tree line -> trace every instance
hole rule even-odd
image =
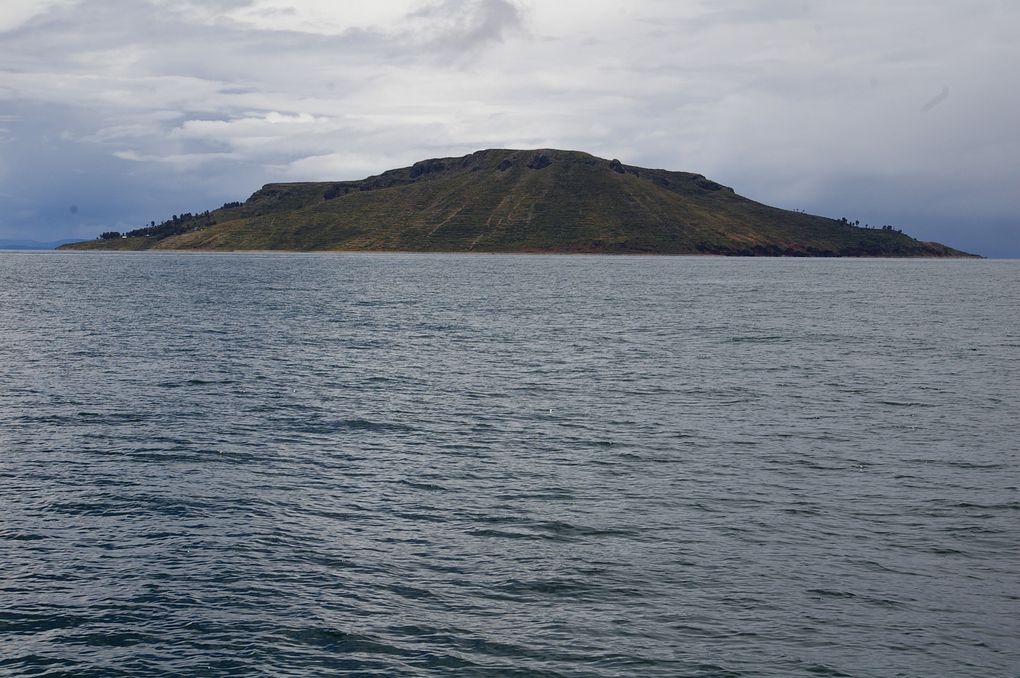
[[[157,224],[154,220],[145,226],[125,232],[115,231],[105,231],[97,237],[101,240],[107,240],[131,237],[140,237],[161,239],[211,226],[216,222],[210,211],[207,210],[201,213],[195,214],[189,212],[171,215],[171,218]],[[243,202],[226,202],[220,209],[227,209],[241,207]]]
[[[868,223],[861,227],[860,220],[851,221],[844,216],[836,221],[846,226],[856,227],[858,228],[873,229]],[[891,231],[902,234],[902,230],[894,228],[892,225],[887,224],[880,227],[880,230]]]

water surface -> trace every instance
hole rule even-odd
[[[1020,676],[1020,458],[1020,310],[1020,263],[985,261],[745,260],[708,258],[402,255],[0,253],[0,675],[149,676],[165,675],[550,676]]]

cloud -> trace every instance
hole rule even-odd
[[[425,6],[410,14],[409,18],[425,25],[425,29],[417,29],[426,36],[425,44],[444,50],[469,50],[490,42],[500,42],[509,34],[521,31],[523,26],[521,9],[507,0],[443,0]]]
[[[132,150],[114,151],[113,156],[123,160],[141,163],[160,163],[168,165],[179,171],[195,170],[206,164],[217,161],[238,159],[237,154],[227,153],[181,153],[169,155],[144,155]]]
[[[521,9],[509,0],[394,0],[378,3],[342,4],[327,0],[307,0],[298,4],[288,0],[255,0],[247,3],[235,3],[230,7],[215,12],[203,5],[186,3],[182,6],[189,15],[206,23],[227,20],[244,27],[267,32],[287,32],[336,37],[365,35],[411,46],[434,45],[468,47],[491,41],[500,41],[506,33],[521,29]]]
[[[70,3],[65,0],[6,0],[0,7],[0,33],[16,30],[37,17],[43,16],[55,9],[62,6],[66,7]]]
[[[490,146],[576,148],[638,164],[703,172],[761,201],[830,214],[891,215],[917,224],[911,234],[927,237],[926,224],[960,222],[958,246],[985,223],[990,234],[1019,211],[1018,177],[1020,93],[1006,86],[1019,59],[1020,5],[989,0],[863,0],[852,5],[791,0],[632,0],[403,0],[355,5],[324,0],[57,0],[4,4],[0,18],[0,156],[9,171],[0,177],[0,236],[60,236],[106,219],[111,226],[238,200],[268,181],[353,178],[432,156],[459,154]],[[58,219],[46,206],[53,193],[72,196],[83,210],[69,223],[65,204]],[[81,173],[88,172],[95,199],[80,198]],[[930,233],[954,235],[941,225]]]
[[[382,31],[395,25],[401,26],[413,9],[413,3],[402,0],[371,3],[338,3],[331,0],[309,1],[298,3],[287,0],[255,0],[251,2],[238,3],[225,11],[212,13],[201,3],[194,3],[189,10],[207,21],[219,18],[225,18],[242,26],[261,31],[278,32],[282,31],[331,36],[338,36],[353,30],[371,30]]]

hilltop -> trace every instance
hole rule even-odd
[[[707,254],[755,256],[826,256],[957,257],[970,255],[937,243],[919,241],[888,227],[881,229],[860,228],[849,222],[771,207],[746,198],[700,174],[637,167],[575,151],[491,149],[461,157],[431,159],[356,181],[286,183],[268,184],[245,201],[200,214],[186,214],[126,234],[106,233],[102,239],[66,245],[62,249],[322,250],[500,252]]]

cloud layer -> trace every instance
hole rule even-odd
[[[391,0],[358,8],[326,0],[7,0],[0,13],[0,237],[49,239],[123,228],[241,198],[268,181],[357,178],[427,157],[465,153],[485,147],[554,147],[584,150],[636,164],[702,172],[764,202],[877,224],[892,223],[915,235],[998,256],[1020,256],[1020,125],[1020,90],[1008,86],[1019,58],[1020,6],[1001,0],[863,0],[853,4],[794,0],[556,0]]]

